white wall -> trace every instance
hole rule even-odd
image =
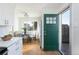
[[[59,49],[62,53],[61,49],[62,41],[62,29],[61,31],[62,27],[62,15],[60,13],[59,18]]]
[[[74,54],[79,54],[79,4],[74,4],[74,2],[71,6],[71,20],[70,31],[70,35],[71,47],[71,53]]]
[[[4,3],[0,3],[0,9],[1,7],[0,12],[0,17],[6,16],[5,17],[8,21],[8,26],[0,26],[0,36],[4,36],[3,35],[8,33],[9,31],[13,30],[12,27],[14,27],[14,14],[15,10],[14,12],[15,6],[15,4]],[[1,19],[0,18],[0,20],[1,20]]]
[[[19,21],[17,17],[16,16],[16,12],[15,10],[15,14],[14,25],[14,32],[19,30],[18,25]]]

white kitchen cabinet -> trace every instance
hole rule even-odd
[[[3,26],[8,25],[8,20],[0,18],[0,26]]]
[[[8,25],[8,21],[7,16],[8,12],[7,14],[7,9],[5,5],[0,5],[0,26]]]
[[[13,37],[12,40],[8,41],[3,41],[5,42],[1,41],[3,42],[0,41],[0,46],[3,47],[7,47],[8,51],[8,55],[22,55],[22,38],[20,37]]]
[[[9,48],[8,46],[8,55],[21,55],[22,53],[22,45],[21,40],[17,40],[17,41],[13,43]]]

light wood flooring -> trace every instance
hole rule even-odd
[[[41,49],[40,48],[39,42],[37,41],[33,41],[30,43],[24,43],[23,48],[23,55],[59,55],[61,54],[57,51],[44,51]]]

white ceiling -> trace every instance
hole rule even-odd
[[[63,9],[69,5],[67,3],[63,4],[65,3],[19,3],[17,4],[16,5],[16,16],[20,17],[24,17],[25,12],[29,17],[38,17],[43,13],[48,12],[57,13],[61,11]]]

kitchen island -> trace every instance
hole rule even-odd
[[[8,51],[8,55],[22,55],[22,44],[23,46],[22,41],[22,37],[13,37],[12,39],[7,41],[2,41],[4,40],[0,39],[0,47],[7,47]]]

